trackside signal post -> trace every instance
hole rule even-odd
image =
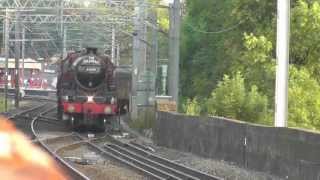
[[[276,87],[275,108],[276,106],[275,113],[275,127],[287,127],[288,109],[288,81],[289,59],[289,54],[290,20],[290,0],[278,0],[277,3],[277,59],[276,82]]]

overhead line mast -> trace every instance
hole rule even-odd
[[[275,113],[275,127],[287,127],[288,111],[288,82],[289,72],[288,74],[289,68],[289,53],[290,31],[290,0],[278,0],[277,9],[278,7],[277,14],[277,58],[276,81],[276,87],[275,108],[276,106]]]

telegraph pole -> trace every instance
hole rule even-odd
[[[132,70],[132,78],[131,101],[131,119],[137,120],[136,119],[138,118],[137,109],[137,88],[138,74],[138,70],[139,52],[139,39],[138,35],[139,31],[139,17],[135,17],[134,20],[134,27],[133,46],[133,51]],[[135,13],[139,15],[139,8],[138,6],[140,2],[137,2],[136,0]]]
[[[63,43],[62,48],[62,54],[63,60],[66,56],[67,52],[67,46],[66,48],[67,44],[67,28],[66,26],[63,30],[63,40],[62,45]]]
[[[115,28],[113,24],[112,27],[112,36],[111,41],[112,39],[111,46],[111,59],[112,63],[115,63],[115,45],[116,47],[115,42]]]
[[[179,49],[180,43],[180,26],[181,18],[180,11],[181,7],[180,0],[174,0],[174,4],[170,4],[169,12],[170,16],[170,20],[169,41],[169,64],[168,68],[169,86],[168,88],[169,94],[173,99],[176,103],[178,106],[179,96],[179,59],[180,47]]]
[[[275,108],[276,106],[275,115],[275,127],[287,127],[288,109],[288,79],[289,59],[290,25],[290,0],[278,0],[277,3],[278,12],[277,17],[277,59],[276,82],[276,89]]]
[[[7,97],[8,89],[8,67],[9,51],[9,47],[10,27],[9,28],[10,24],[9,19],[10,19],[9,14],[9,12],[7,8],[6,7],[5,16],[5,39],[4,43],[5,47],[5,91],[4,89],[5,96],[5,100],[4,104],[5,108],[5,112],[7,112],[8,108],[7,103],[8,105],[7,101],[8,95]]]
[[[1,55],[2,54],[6,53],[4,52],[5,44],[5,32],[6,34],[5,29],[5,20],[4,18],[3,23],[2,25],[3,25],[2,29],[3,27],[2,31],[3,37],[2,35],[3,40],[2,38],[3,45],[2,43]],[[7,17],[3,17],[5,18]]]
[[[150,13],[150,16],[151,22],[154,27],[151,28],[151,50],[151,54],[148,63],[148,71],[153,75],[151,80],[149,83],[150,87],[149,88],[150,91],[148,99],[151,100],[153,100],[152,104],[154,105],[156,93],[156,84],[158,57],[158,29],[157,16],[157,12],[156,10],[152,10]]]
[[[64,59],[66,54],[65,48],[66,44],[66,38],[65,40],[66,36],[65,38],[66,34],[66,31],[64,27],[64,18],[63,20],[64,12],[64,0],[60,0],[59,2],[58,13],[57,11],[58,16],[57,21],[58,21],[57,24],[59,25],[58,29],[59,27],[59,32],[61,40],[60,42],[62,43],[61,47],[62,55],[62,59]]]
[[[120,43],[117,43],[117,49],[116,47],[117,52],[116,55],[117,53],[116,60],[116,65],[119,66],[120,60]]]
[[[152,71],[155,75],[156,78],[157,73],[158,55],[158,30],[157,15],[156,11],[152,11],[151,16],[151,20],[154,27],[152,27],[152,45],[151,54],[150,67],[151,73]]]
[[[25,38],[26,40],[25,35],[25,29],[23,26],[22,31],[22,51],[21,55],[22,61],[22,82],[24,88],[24,71],[25,57]]]
[[[131,115],[132,119],[136,119],[138,118],[137,95],[137,83],[139,79],[139,76],[145,68],[146,56],[146,45],[141,41],[146,39],[146,27],[144,22],[145,20],[145,14],[146,16],[144,5],[145,7],[145,1],[143,0],[137,0],[136,3],[137,3],[135,7],[135,12],[138,16],[134,18],[134,24],[133,45],[133,55],[132,76],[132,92],[131,90],[132,95],[131,110]]]
[[[59,22],[60,28],[59,26],[60,30],[60,36],[63,37],[64,31],[64,24],[63,20],[64,12],[64,0],[60,0],[60,5],[58,10],[59,18]]]
[[[20,39],[21,39],[20,35],[21,31],[20,24],[21,26],[20,19],[20,10],[16,11],[16,15],[15,30],[15,107],[18,108],[19,106],[19,98],[20,94],[19,85],[20,81],[19,72],[20,66],[19,68],[20,63],[21,51],[21,43]]]

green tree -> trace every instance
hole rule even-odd
[[[299,0],[296,5],[292,10],[291,37],[291,50],[290,48],[291,63],[301,66],[306,67],[313,76],[320,82],[320,74],[319,70],[320,66],[319,61],[320,39],[319,35],[320,27],[319,20],[320,22],[320,3],[317,1],[311,1]]]
[[[181,47],[181,89],[182,95],[191,98],[197,95],[203,97],[208,97],[217,84],[223,77],[224,74],[230,74],[230,67],[239,56],[246,49],[243,44],[243,36],[244,32],[251,32],[255,34],[267,34],[266,39],[275,40],[270,37],[275,26],[270,26],[274,21],[273,19],[276,11],[275,7],[276,1],[260,0],[261,1],[241,0],[222,1],[214,0],[204,0],[200,1],[186,1],[187,13],[183,20]]]
[[[205,106],[200,105],[200,112],[206,111],[209,115],[217,115],[256,123],[273,124],[274,100],[276,57],[275,41],[276,33],[276,1],[261,0],[257,1],[247,0],[233,0],[229,1],[205,0],[203,1],[187,1],[187,14],[183,21],[181,48],[181,67],[182,95],[187,98],[198,97],[198,102],[204,102]],[[320,118],[318,114],[320,106],[319,98],[320,70],[319,58],[320,46],[320,37],[318,33],[320,29],[320,2],[316,0],[292,0],[291,29],[290,62],[289,103],[289,126],[301,127],[315,129],[320,129]],[[219,27],[227,30],[215,33]],[[229,29],[226,27],[234,27]]]
[[[249,87],[255,85],[265,94],[271,99],[272,99],[274,95],[275,73],[275,60],[273,57],[273,47],[272,42],[268,40],[265,36],[256,36],[251,33],[251,34],[244,33],[244,45],[245,49],[241,53],[241,57],[236,59],[231,67],[231,72],[235,72],[239,71],[243,74],[245,81],[246,86]]]
[[[209,96],[212,90],[216,85],[218,81],[222,79],[223,75],[228,68],[232,59],[229,53],[226,52],[226,47],[229,42],[224,40],[228,37],[236,37],[231,35],[232,31],[228,31],[224,33],[210,33],[212,32],[219,31],[238,23],[233,21],[232,14],[233,5],[232,1],[202,0],[204,1],[187,1],[187,11],[186,16],[183,21],[181,48],[181,75],[182,95],[192,98],[196,95],[203,97]]]

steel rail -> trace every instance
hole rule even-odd
[[[133,159],[129,160],[131,159],[120,157],[105,150],[98,146],[93,143],[89,142],[86,143],[90,146],[89,147],[93,148],[98,151],[102,153],[101,154],[113,159],[126,165],[136,170],[141,172],[150,177],[157,180],[166,180],[169,178],[164,178],[158,175],[157,173],[151,172],[145,169],[149,165],[145,165],[145,166],[142,164],[143,167],[138,166],[133,162],[132,161]]]
[[[187,167],[173,162],[163,158],[161,158],[163,161],[156,159],[149,158],[150,154],[142,154],[130,149],[126,148],[127,144],[123,143],[108,134],[106,136],[111,139],[111,143],[108,143],[103,146],[103,149],[107,152],[120,158],[132,163],[148,172],[156,175],[161,178],[168,179],[175,179],[198,180],[222,180],[222,178],[216,177]],[[92,146],[100,147],[92,143],[96,139],[89,139],[88,142]],[[80,138],[82,138],[80,134]]]
[[[80,135],[78,134],[76,134],[77,136],[83,140],[84,141],[79,142],[79,144],[87,145],[88,146],[97,152],[104,156],[117,162],[119,162],[137,171],[142,173],[147,176],[153,179],[160,180],[165,180],[169,179],[158,175],[160,173],[155,173],[156,169],[153,171],[146,170],[147,166],[148,167],[150,166],[146,164],[145,165],[142,161],[141,166],[138,166],[134,161],[134,159],[122,158],[124,157],[119,156],[105,150],[94,143],[90,142],[92,141],[92,139],[86,139]],[[93,140],[96,140],[100,138],[98,138],[94,138]],[[76,144],[71,144],[74,145]]]
[[[138,155],[142,157],[145,157],[152,161],[156,162],[170,168],[188,175],[192,177],[195,177],[202,180],[223,180],[223,178],[215,176],[202,172],[198,170],[194,169],[188,167],[169,160],[162,157],[156,155],[141,148],[138,144],[132,143],[124,143],[116,139],[111,136],[109,136],[111,140],[112,143],[117,145],[117,148],[121,147],[121,149],[125,150],[134,154]]]
[[[146,170],[138,166],[137,166],[131,162],[117,156],[113,155],[113,154],[108,152],[96,145],[92,143],[91,143],[87,140],[82,140],[74,143],[70,143],[70,144],[59,147],[55,152],[57,154],[67,148],[75,146],[85,146],[89,147],[93,151],[100,154],[108,159],[115,160],[113,161],[119,162],[131,168],[144,174],[153,179],[160,180],[165,180],[165,178],[163,178]]]
[[[198,178],[185,173],[177,170],[169,166],[168,166],[161,164],[158,162],[148,159],[148,158],[135,153],[128,150],[115,144],[106,144],[105,143],[104,148],[112,149],[112,151],[117,151],[122,153],[126,155],[134,158],[138,160],[147,164],[149,164],[158,169],[160,169],[165,172],[167,172],[175,176],[176,177],[187,180],[202,180]]]
[[[31,122],[30,127],[31,125],[31,130],[33,134],[33,135],[36,139],[36,142],[46,151],[51,155],[66,172],[69,177],[76,180],[89,180],[89,178],[66,162],[66,161],[55,153],[56,152],[51,151],[49,147],[45,144],[43,140],[40,139],[38,134],[36,131],[35,126],[36,122],[41,120],[41,116],[42,116],[48,112],[49,112],[54,108],[50,108],[41,113],[38,114],[38,116],[34,117]]]
[[[151,166],[150,162],[146,162],[142,161],[137,158],[124,153],[117,150],[109,146],[104,146],[104,149],[109,152],[115,155],[116,156],[121,157],[121,158],[131,162],[136,165],[139,166],[147,171],[148,171],[164,179],[181,180],[183,180],[183,178],[178,177],[159,168],[153,165],[155,164],[152,164]]]
[[[7,118],[10,119],[14,119],[18,117],[18,116],[22,116],[24,114],[32,112],[37,110],[43,107],[46,103],[41,104],[39,105],[25,110],[12,115]]]

